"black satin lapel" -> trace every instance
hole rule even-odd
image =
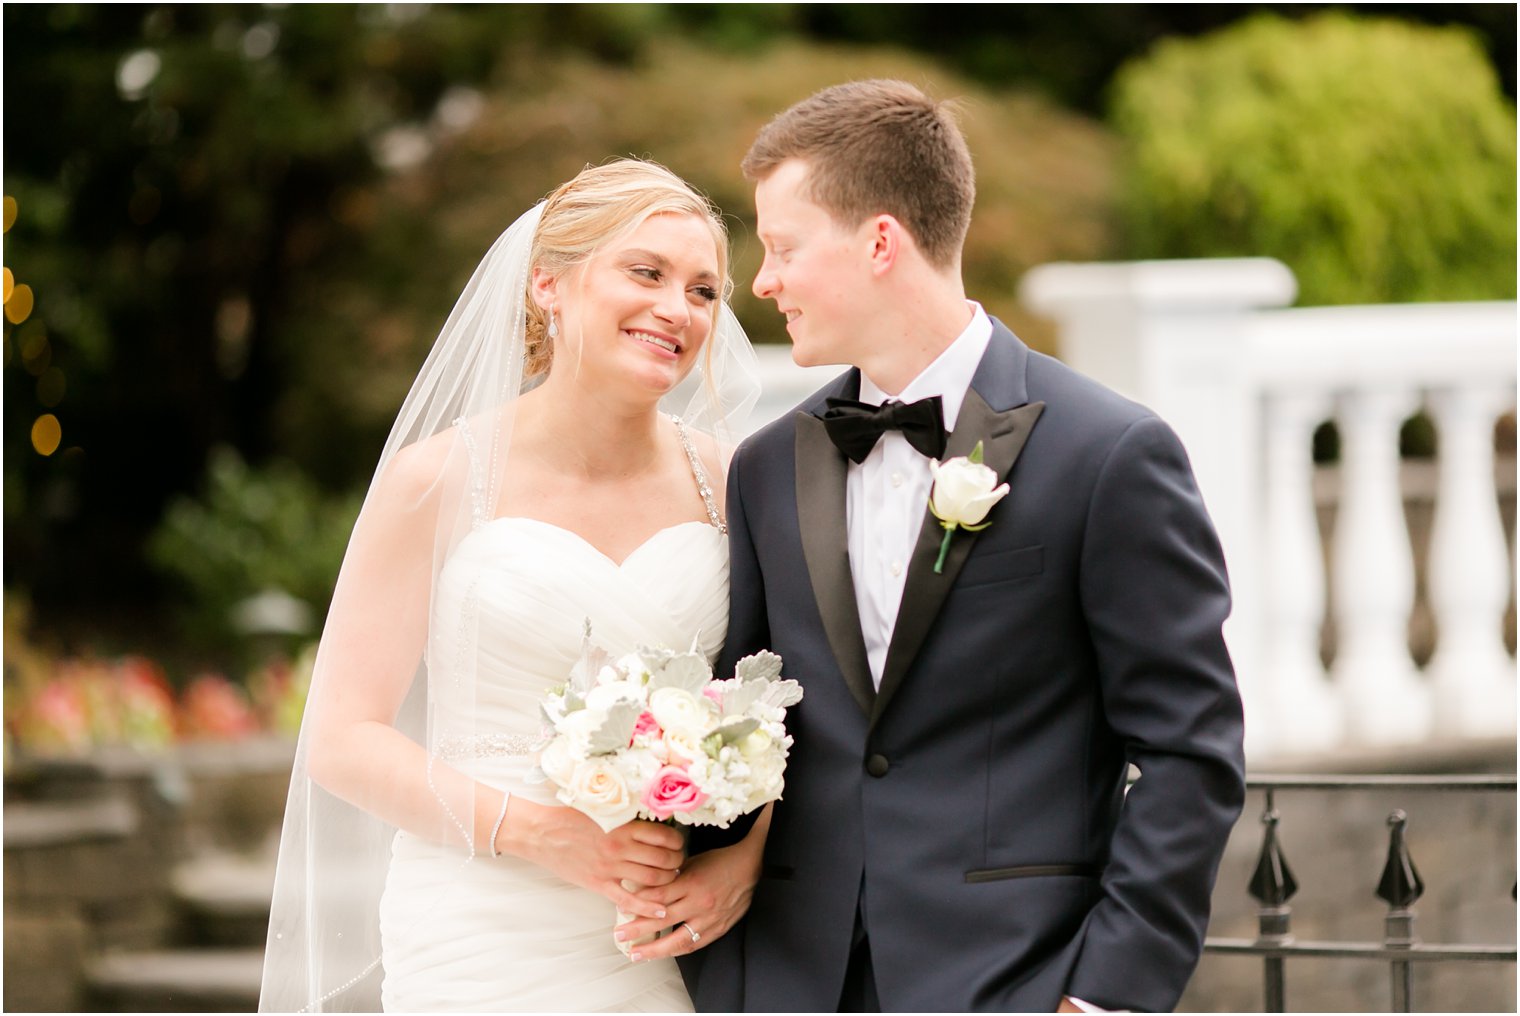
[[[975,544],[978,533],[959,529],[953,535],[941,574],[933,572],[945,531],[926,505],[919,537],[911,557],[903,595],[871,717],[872,725],[877,721],[917,655],[952,586]],[[968,391],[947,446],[946,458],[969,455],[979,439],[983,444],[983,461],[1005,482],[1045,406],[1043,402],[1020,406],[1000,414],[990,409],[984,399],[973,389]]]
[[[801,411],[796,414],[795,477],[798,521],[813,593],[838,667],[863,713],[869,716],[875,695],[864,644],[848,554],[846,486],[847,461],[830,440],[821,420]]]

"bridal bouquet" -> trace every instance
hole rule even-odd
[[[538,770],[558,788],[557,799],[585,813],[607,831],[635,818],[686,825],[730,826],[734,819],[781,797],[785,764],[792,741],[783,724],[786,708],[800,701],[803,691],[796,681],[779,679],[783,660],[774,653],[762,652],[739,661],[734,677],[718,681],[701,652],[643,647],[615,661],[592,644],[588,627],[585,649],[567,684],[550,692],[542,705],[549,738],[540,755]]]
[[[636,818],[682,825],[730,826],[734,819],[781,797],[783,774],[792,739],[783,725],[786,708],[802,700],[802,690],[796,681],[780,679],[782,658],[766,651],[739,660],[734,677],[717,681],[705,657],[694,649],[680,654],[665,648],[641,648],[615,661],[592,643],[588,624],[584,651],[567,684],[550,692],[542,705],[548,739],[539,756],[538,771],[558,788],[556,798],[584,813],[607,831]],[[618,942],[625,955],[638,943]],[[630,918],[619,912],[616,924]]]

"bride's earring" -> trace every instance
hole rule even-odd
[[[547,329],[547,335],[550,340],[558,338],[559,330],[552,303],[549,314],[549,321]]]

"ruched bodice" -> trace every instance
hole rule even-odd
[[[551,788],[525,780],[534,760],[526,748],[540,737],[540,704],[546,691],[564,682],[581,655],[587,622],[596,645],[617,656],[642,645],[686,648],[695,641],[710,659],[715,658],[725,636],[728,598],[727,537],[705,522],[686,522],[656,531],[621,562],[613,561],[575,533],[540,519],[505,517],[478,524],[453,550],[438,580],[428,664],[434,753],[447,764],[489,785],[541,803],[555,804]],[[602,1010],[668,1010],[690,1008],[673,962],[632,964],[617,951],[611,938],[615,910],[609,901],[516,858],[469,857],[463,846],[443,846],[401,832],[397,838],[381,911],[387,1009]]]

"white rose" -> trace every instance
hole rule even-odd
[[[641,702],[643,697],[641,686],[633,681],[619,680],[599,685],[588,693],[585,700],[587,708],[605,712],[616,702],[622,700]]]
[[[639,804],[623,775],[614,764],[604,758],[593,758],[577,764],[568,786],[557,795],[560,800],[576,808],[591,818],[606,832],[633,819],[637,813]]]
[[[784,787],[784,760],[777,754],[758,756],[752,763],[750,777],[751,793],[745,805],[745,811],[752,810],[780,797]]]
[[[646,683],[651,675],[644,658],[637,651],[626,655],[617,661],[615,665],[620,672],[627,675],[627,679],[641,684]]]
[[[585,708],[566,715],[556,723],[556,731],[564,736],[569,742],[569,749],[575,757],[583,757],[588,754],[592,735],[605,723],[606,715],[603,711]]]
[[[943,522],[969,528],[981,524],[993,506],[1008,493],[1009,487],[1006,483],[999,485],[997,474],[989,467],[966,457],[956,457],[942,463],[931,462],[930,467],[934,480],[930,498],[931,512]]]
[[[703,736],[707,734],[711,725],[711,704],[705,698],[701,699],[680,688],[664,687],[652,693],[649,700],[649,709],[664,731],[684,731]]]
[[[703,736],[688,729],[666,730],[663,740],[668,759],[674,764],[690,764],[706,757],[706,753],[702,746]]]
[[[763,727],[757,729],[738,741],[738,746],[742,755],[749,760],[764,754],[771,749],[773,742],[772,738]]]
[[[540,755],[539,767],[554,784],[562,787],[567,785],[578,761],[573,752],[569,739],[564,737],[555,737]]]

